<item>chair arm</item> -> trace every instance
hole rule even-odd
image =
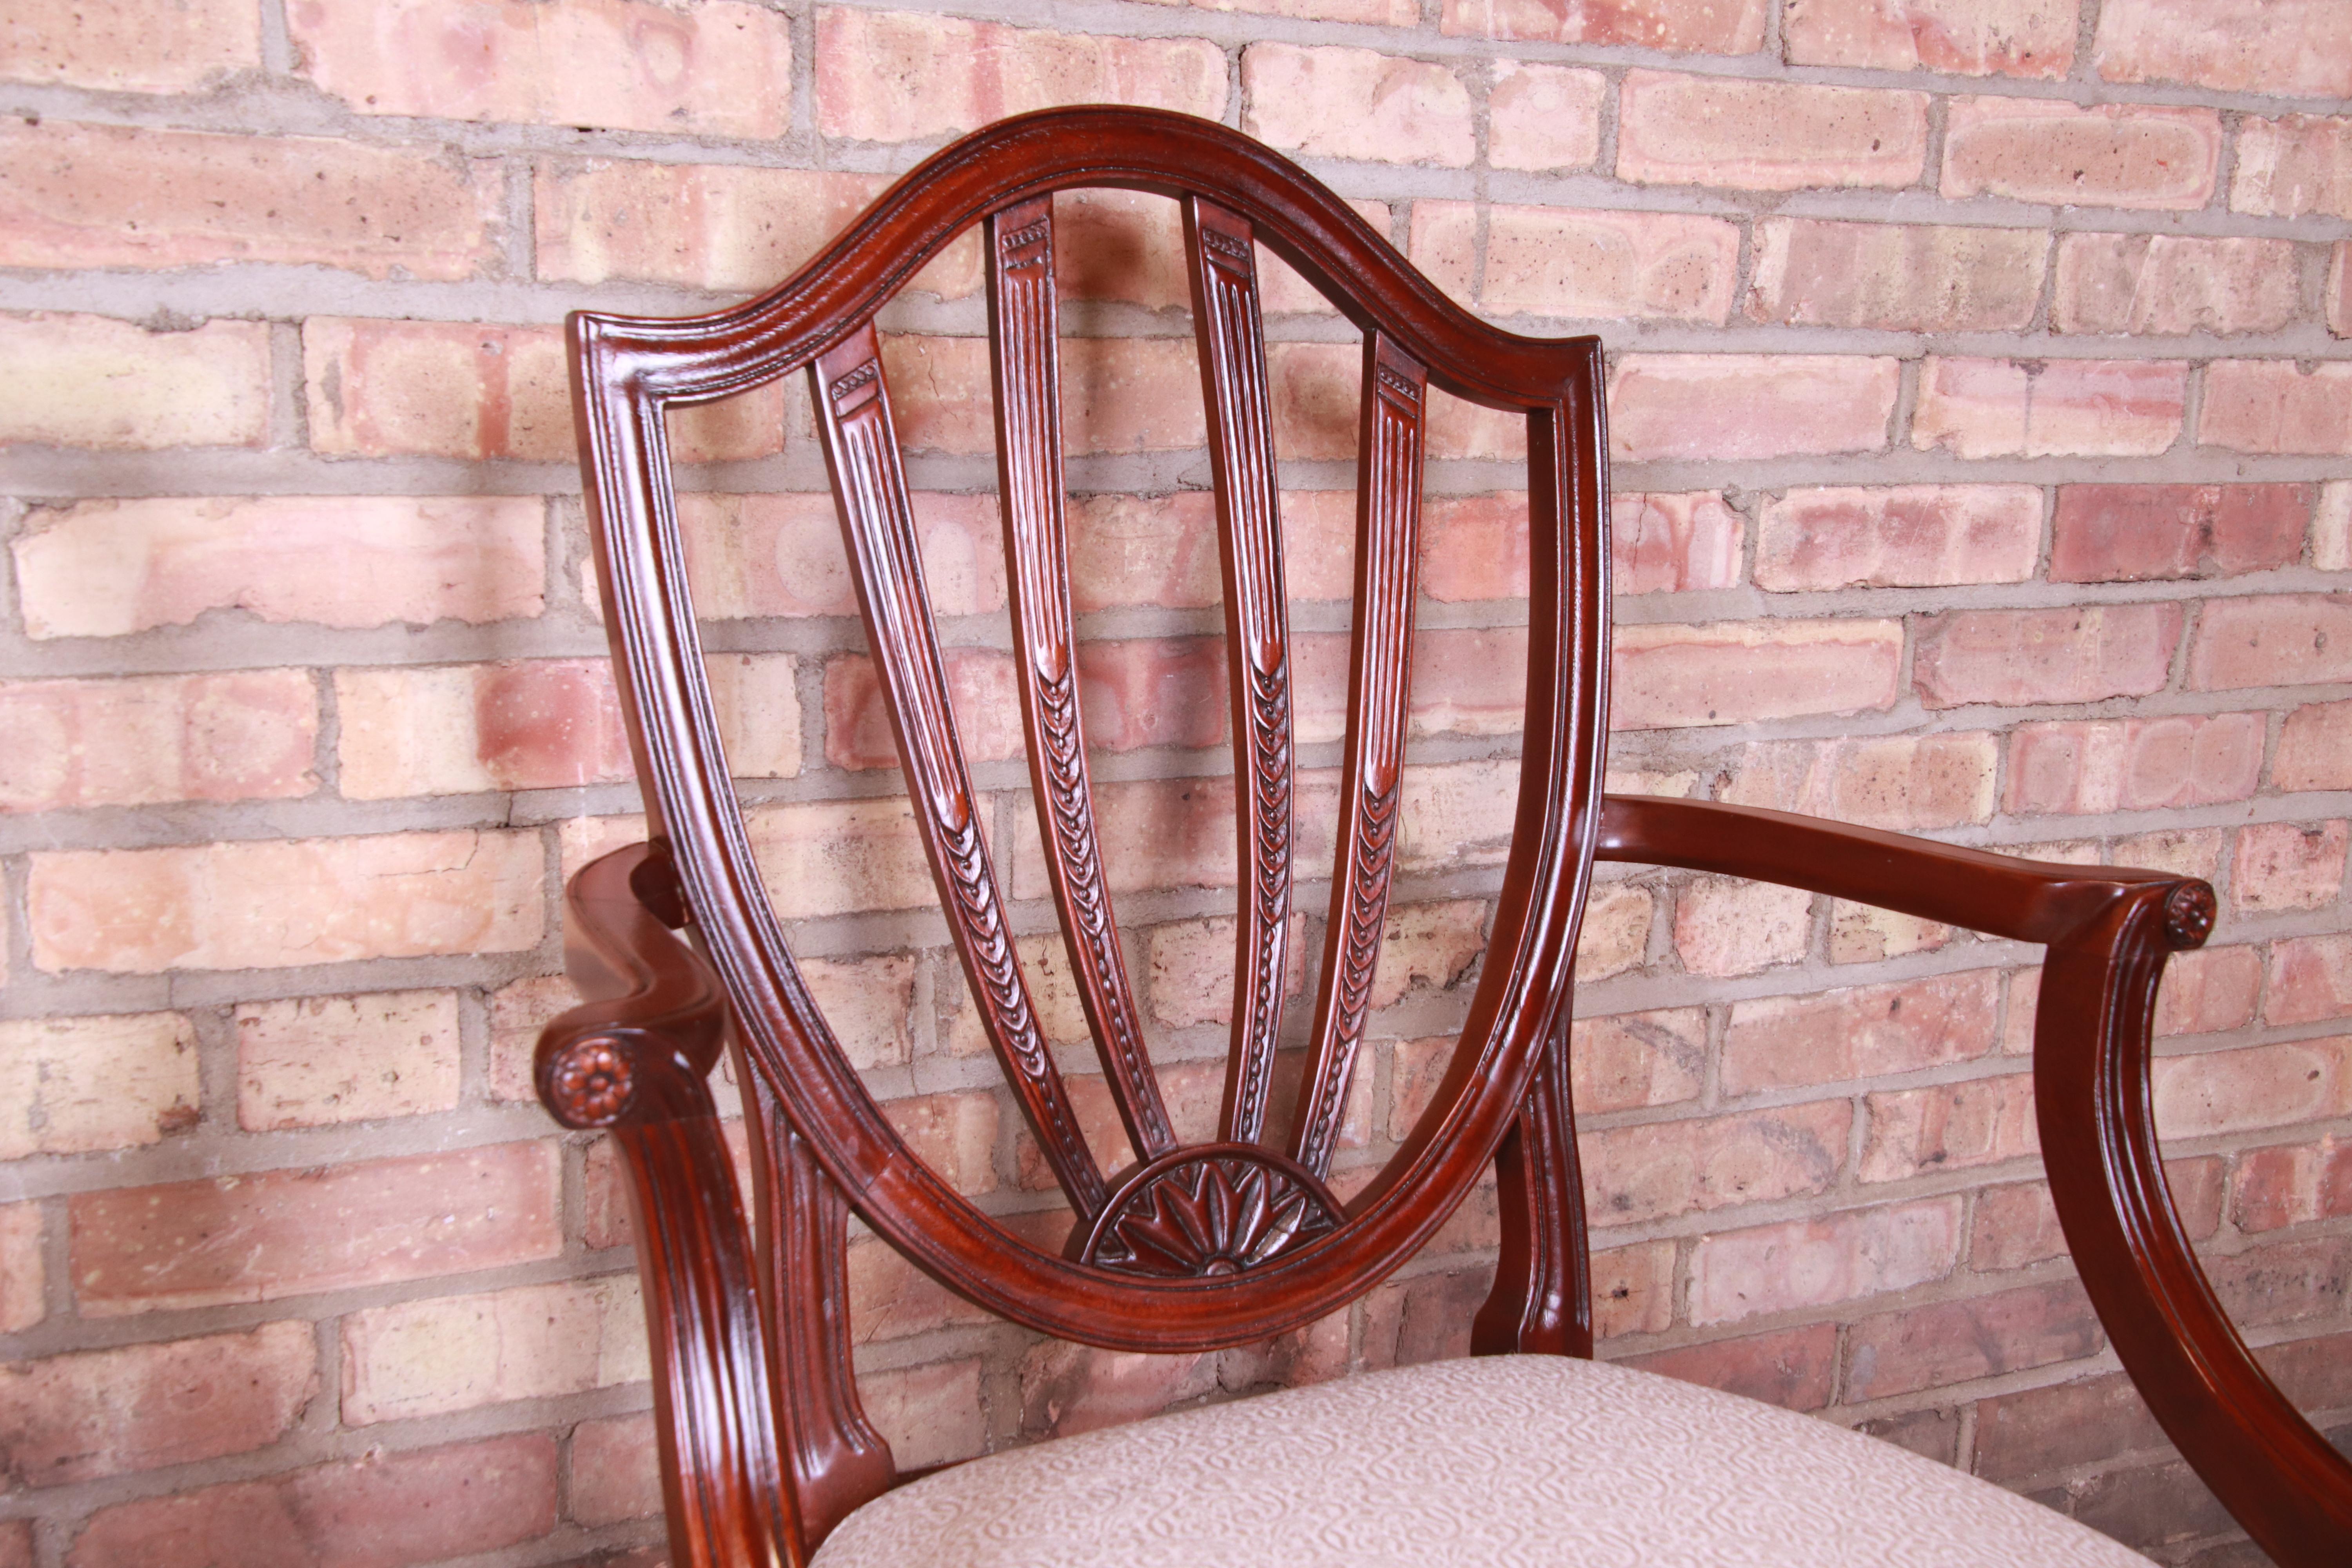
[[[639,844],[602,858],[582,869],[567,889],[567,967],[588,1003],[557,1017],[541,1032],[535,1059],[537,1090],[551,1114],[569,1128],[610,1130],[629,1176],[638,1265],[648,1323],[672,1564],[681,1568],[766,1568],[801,1561],[799,1537],[781,1466],[749,1235],[731,1162],[706,1079],[726,1038],[725,993],[707,960],[672,931],[684,918],[674,873],[660,846]]]
[[[2042,864],[1775,812],[1681,800],[1606,796],[1597,857],[1732,874],[1815,891],[2048,946],[2032,1044],[2038,1122],[2052,1193],[2079,1273],[2124,1364],[2169,1437],[2241,1523],[2283,1568],[2340,1568],[2352,1543],[2352,1465],[2313,1428],[2255,1362],[2210,1288],[2177,1215],[2159,1160],[2148,1078],[2153,1011],[2166,955],[2201,944],[2213,927],[2215,898],[2206,882],[2145,870]]]

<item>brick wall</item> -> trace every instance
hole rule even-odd
[[[657,1556],[645,1350],[607,1149],[558,1134],[530,1100],[531,1033],[567,993],[556,971],[560,876],[624,840],[635,803],[583,563],[556,325],[568,308],[682,311],[740,297],[803,261],[898,169],[1003,112],[1083,100],[1156,104],[1216,117],[1298,155],[1459,298],[1494,320],[1612,346],[1619,786],[1809,811],[2051,858],[2171,867],[2212,878],[2223,921],[2209,950],[2175,963],[2155,1091],[2178,1194],[2214,1278],[2305,1407],[2340,1430],[2352,1408],[2352,22],[2327,0],[976,0],[958,12],[708,0],[19,0],[0,23],[0,1564],[490,1564]],[[2258,1563],[2148,1420],[2079,1289],[2040,1180],[2025,1051],[2034,952],[1850,906],[1717,879],[1614,869],[1597,887],[1584,944],[1576,1090],[1583,1110],[1604,1355],[1759,1394],[1942,1458],[2070,1510],[2166,1562]],[[1045,1181],[996,1089],[908,826],[797,384],[679,420],[699,594],[754,831],[816,985],[895,1116],[944,1172],[1041,1237],[1055,1234]],[[1079,605],[1113,879],[1180,1123],[1214,1116],[1232,906],[1223,683],[1206,469],[1171,207],[1139,197],[1065,203]],[[1441,409],[1430,508],[1401,901],[1342,1184],[1391,1148],[1439,1069],[1473,982],[1507,823],[1525,580],[1517,432],[1460,405]],[[1482,1193],[1426,1255],[1351,1311],[1291,1342],[1153,1360],[1036,1342],[952,1301],[867,1237],[852,1247],[865,1388],[903,1464],[928,1464],[1220,1394],[1460,1352],[1496,1242]],[[885,321],[935,596],[1054,1033],[1080,1037],[1049,918],[1010,704],[975,249],[949,253]],[[1328,823],[1342,700],[1355,353],[1348,331],[1292,279],[1268,268],[1304,690],[1301,801]],[[1078,1089],[1109,1163],[1116,1124],[1097,1082]]]

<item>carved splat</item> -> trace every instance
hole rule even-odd
[[[1294,770],[1287,604],[1283,574],[1271,408],[1251,226],[1245,219],[1196,195],[1186,196],[1184,209],[1190,277],[1215,483],[1234,737],[1241,895],[1237,923],[1233,1041],[1221,1125],[1227,1141],[1249,1142],[1261,1134],[1281,1016],[1290,905]]]
[[[1083,738],[1068,580],[1051,197],[1042,197],[1004,209],[989,219],[990,299],[1002,510],[1016,650],[1016,667],[1048,872],[1080,999],[1128,1135],[1138,1154],[1147,1161],[1174,1147],[1170,1122],[1145,1047],[1104,876]]]
[[[1356,1055],[1362,1039],[1391,884],[1406,732],[1418,545],[1426,371],[1382,333],[1366,336],[1360,444],[1354,621],[1340,817],[1325,958],[1309,1064],[1292,1135],[1292,1157],[1318,1174],[1328,1172]]]
[[[868,323],[816,361],[813,373],[819,424],[857,590],[904,767],[916,817],[982,1022],[1047,1161],[1074,1206],[1084,1216],[1099,1212],[1105,1188],[1045,1041],[1015,952],[953,715],[873,328]]]
[[[1078,1260],[1123,1273],[1170,1279],[1203,1278],[1241,1273],[1338,1228],[1343,1213],[1337,1200],[1311,1173],[1254,1144],[1223,1142],[1172,1153],[1139,1169],[1115,1192],[1077,1251]]]

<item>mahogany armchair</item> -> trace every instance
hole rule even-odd
[[[2256,1540],[2289,1568],[2347,1562],[2352,1474],[2249,1357],[2191,1256],[2158,1163],[2147,1086],[2151,1005],[2167,953],[2202,942],[2215,913],[2207,884],[2148,871],[2039,864],[1769,812],[1601,794],[1608,607],[1601,348],[1597,339],[1533,340],[1490,328],[1453,305],[1333,195],[1289,163],[1219,125],[1150,110],[1087,107],[1011,119],[948,148],[898,182],[828,251],[772,293],[686,321],[574,314],[570,363],[597,570],[651,840],[589,865],[570,889],[569,955],[586,1003],[546,1029],[536,1061],[541,1099],[566,1127],[612,1129],[631,1179],[674,1564],[1390,1563],[2119,1563],[2139,1559],[2061,1516],[1902,1450],[1746,1400],[1591,1362],[1585,1225],[1567,1084],[1572,955],[1593,860],[1632,860],[1757,878],[2049,946],[2033,1045],[2042,1141],[2064,1232],[2112,1342],[2168,1434]],[[910,1150],[866,1092],[803,983],[760,881],[721,747],[686,577],[665,435],[666,414],[803,369],[914,810],[955,946],[1013,1095],[1077,1219],[1058,1253],[1029,1246],[973,1206]],[[1081,185],[1145,189],[1181,200],[1211,442],[1234,729],[1239,881],[1234,1021],[1218,1142],[1180,1147],[1145,1047],[1099,856],[1074,658],[1060,448],[1054,193]],[[1469,1019],[1434,1101],[1389,1165],[1344,1203],[1325,1183],[1381,941],[1396,846],[1427,389],[1526,417],[1531,520],[1528,700],[1515,836]],[[1493,1161],[1499,1170],[1504,1243],[1470,1361],[1381,1373],[1152,1420],[908,1478],[864,1416],[850,1366],[844,1226],[852,1211],[937,1281],[1009,1320],[1064,1339],[1133,1352],[1204,1352],[1296,1331],[1360,1296],[1427,1242]],[[975,222],[984,226],[1002,511],[1020,700],[1054,905],[1110,1092],[1139,1163],[1098,1169],[1037,1020],[961,745],[923,576],[873,322],[892,293]],[[1285,1118],[1273,1089],[1295,889],[1290,639],[1254,241],[1281,256],[1362,331],[1364,347],[1349,699],[1328,930],[1302,1082]],[[707,1080],[731,1048],[752,1133],[748,1224]]]

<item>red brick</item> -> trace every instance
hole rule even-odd
[[[2031,79],[2063,79],[2072,68],[2076,34],[2075,0],[2053,5],[2043,0],[1790,0],[1782,17],[1787,58],[1790,64],[1852,67],[1888,70],[1925,69],[1965,76],[2002,75]]]
[[[1670,1241],[1596,1252],[1591,1256],[1591,1298],[1595,1339],[1604,1341],[1628,1334],[1662,1332],[1671,1326],[1675,1248]]]
[[[1750,54],[1761,47],[1766,6],[1761,0],[1624,0],[1608,5],[1560,6],[1534,0],[1445,0],[1441,25],[1443,33],[1541,42],[1633,45],[1668,53]]]
[[[551,1398],[643,1381],[650,1375],[646,1316],[634,1275],[610,1275],[459,1297],[430,1298],[352,1312],[341,1320],[341,1419],[346,1427],[433,1415],[520,1400]]]
[[[720,494],[691,491],[678,498],[680,526],[697,614],[707,619],[856,616],[858,612],[835,505],[829,494]],[[1005,577],[993,498],[916,491],[910,496],[934,614],[950,616],[988,612],[1005,605]],[[1080,557],[1091,513],[1082,506],[1073,515],[1074,563]]]
[[[1580,981],[1594,981],[1629,971],[1644,962],[1655,901],[1649,889],[1620,883],[1595,888],[1589,898],[1576,948],[1576,972]]]
[[[1475,155],[1472,104],[1461,80],[1442,65],[1358,48],[1307,48],[1276,43],[1251,44],[1243,54],[1241,78],[1245,102],[1243,129],[1273,147],[1303,156],[1365,160],[1462,168]]]
[[[1682,1121],[1589,1131],[1579,1135],[1594,1227],[1644,1224],[1678,1215],[1823,1193],[1834,1183],[1843,1164],[1853,1111],[1849,1101],[1831,1100],[1725,1117]]]
[[[2240,1156],[2231,1184],[2231,1209],[2232,1220],[2243,1232],[2261,1233],[2352,1212],[2352,1146],[2331,1137],[2311,1143],[2277,1145],[2247,1151]]]
[[[2332,480],[2321,485],[2318,504],[2313,521],[2308,563],[2318,570],[2331,572],[2352,570],[2352,481]]]
[[[1722,78],[1696,78],[1637,69],[1628,73],[1621,85],[1617,177],[1622,181],[1781,191],[1817,186],[1906,187],[1917,181],[1924,167],[1927,131],[1927,95]]]
[[[1559,171],[1589,169],[1597,159],[1607,79],[1599,71],[1496,58],[1488,98],[1490,165],[1504,169]]]
[[[235,1011],[238,1072],[238,1124],[250,1132],[455,1110],[458,1101],[460,1076],[458,1004],[454,991],[415,991],[340,997],[314,997],[239,1005]]]
[[[706,0],[686,11],[635,0],[569,0],[551,5],[501,0],[493,7],[448,0],[407,0],[403,5],[352,9],[330,4],[300,3],[288,9],[288,24],[301,74],[359,112],[464,121],[494,121],[761,139],[778,137],[791,126],[792,46],[785,16],[745,0]]]
[[[259,447],[268,439],[270,330],[265,322],[216,320],[193,329],[159,331],[91,314],[0,315],[0,443],[35,443],[117,450],[156,450],[187,447]]]
[[[1580,1112],[1597,1113],[1695,1100],[1703,1088],[1706,1028],[1703,1009],[1692,1007],[1576,1020],[1572,1023],[1570,1055],[1573,1102]]]
[[[1472,1318],[1490,1292],[1491,1270],[1475,1264],[1467,1268],[1424,1274],[1386,1283],[1365,1298],[1360,1360],[1364,1371],[1461,1358],[1468,1354]]]
[[[544,582],[544,504],[530,497],[372,498],[338,496],[96,500],[32,513],[13,546],[26,633],[36,638],[125,635],[160,626],[188,624],[207,611],[235,608],[265,622],[305,622],[351,628],[453,619],[477,624],[541,614]]]
[[[2231,946],[2198,950],[2173,955],[2168,964],[2159,992],[2155,1027],[2158,1036],[2209,1033],[2242,1027],[2253,1020],[2263,969],[2259,952],[2251,946]]]
[[[976,1358],[862,1374],[859,1378],[862,1403],[870,1421],[890,1447],[893,1458],[903,1471],[946,1465],[978,1457],[987,1447],[986,1410],[982,1398],[982,1363]]]
[[[1899,378],[1898,361],[1843,356],[1713,354],[1626,354],[1612,372],[1609,393],[1612,453],[1634,460],[1674,458],[1711,461],[1883,450]]]
[[[1612,496],[1611,527],[1612,591],[1620,596],[1657,592],[1699,592],[1738,585],[1744,532],[1743,520],[1714,492],[1643,494],[1620,492]],[[1525,526],[1517,528],[1517,594],[1503,596],[1522,596],[1526,589]]]
[[[1969,1246],[1969,1268],[1979,1273],[2006,1271],[2066,1255],[2068,1249],[2048,1187],[2045,1183],[2036,1182],[1987,1187],[1976,1197]]]
[[[1852,1429],[1945,1465],[1957,1465],[1960,1422],[1957,1410],[1931,1408],[1858,1422]]]
[[[2007,705],[2087,702],[2119,696],[2142,696],[2164,689],[2182,628],[2183,612],[2178,604],[2144,604],[2024,611],[1965,611],[1920,618],[1915,634],[1914,684],[1922,703],[1933,710],[1981,702]]]
[[[2189,486],[2066,485],[2058,491],[2049,576],[2053,582],[2115,582],[2233,575],[2297,564],[2313,510],[2315,491],[2308,484]]]
[[[1014,671],[1010,657],[995,650],[955,648],[946,650],[945,665],[964,756],[972,761],[1003,760],[1023,754],[1024,741],[1014,689]],[[839,655],[826,661],[824,685],[826,759],[833,766],[858,770],[899,767],[899,753],[877,673],[871,660],[862,655]],[[1090,688],[1084,695],[1088,742],[1101,744],[1102,723],[1094,717],[1097,703]]]
[[[245,1332],[58,1356],[0,1368],[0,1442],[11,1484],[42,1489],[247,1452],[273,1444],[287,1433],[319,1388],[314,1330],[307,1321],[279,1321]]]
[[[16,1519],[0,1524],[0,1568],[32,1568],[35,1563],[33,1542],[33,1521],[28,1519]]]
[[[2332,334],[2339,338],[2352,337],[2352,241],[2339,241],[2335,247],[2325,294],[2325,308],[2327,325]]]
[[[2265,1021],[2273,1025],[2305,1023],[2352,1014],[2352,936],[2319,936],[2278,941],[2272,945],[2266,989]]]
[[[1430,497],[1424,509],[1421,570],[1423,591],[1439,601],[1456,602],[1525,597],[1528,586],[1528,498],[1522,490],[1462,497]],[[1618,511],[1612,510],[1612,570],[1617,561],[1616,537]]]
[[[1618,627],[1612,641],[1612,728],[1654,729],[1735,723],[1807,713],[1850,713],[1887,709],[1894,703],[1903,645],[1900,626],[1885,620],[1724,622],[1706,626],[1633,625]],[[1778,678],[1767,686],[1752,679],[1759,658],[1770,659]]]
[[[2071,1279],[1864,1318],[1850,1330],[1846,1398],[1854,1402],[1884,1398],[2080,1358],[2095,1353],[2105,1341],[2099,1320],[2080,1283]]]
[[[1010,114],[1059,104],[1106,101],[1174,110],[1211,119],[1223,119],[1227,98],[1227,65],[1222,50],[1203,40],[1095,37],[921,15],[827,7],[818,14],[815,46],[815,98],[819,130],[828,137],[891,142],[938,138],[969,131]]]
[[[1478,300],[1494,311],[1567,319],[1664,318],[1723,325],[1730,314],[1740,239],[1736,226],[1721,219],[1685,215],[1496,205],[1489,210],[1485,271]]]
[[[10,1161],[37,1153],[72,1154],[147,1145],[195,1126],[201,1100],[195,1033],[190,1019],[175,1011],[146,1014],[0,1021],[0,1156]]]
[[[2319,0],[2103,0],[2094,47],[2094,63],[2102,79],[2124,82],[2179,82],[2222,90],[2286,96],[2352,97],[2352,16]]]
[[[2105,1472],[2085,1479],[2071,1490],[2071,1509],[2074,1519],[2128,1546],[2150,1548],[2192,1537],[2224,1536],[2237,1532],[2237,1521],[2185,1461]],[[2249,1542],[2239,1542],[2195,1558],[2200,1568],[2229,1568],[2230,1563],[2247,1563],[2243,1552],[2260,1552]]]
[[[1922,486],[1885,488],[1819,488],[1794,489],[1761,509],[1755,576],[1759,588],[1785,592],[1832,590],[1851,586],[1937,586],[1982,582],[2021,582],[2031,579],[2038,563],[2043,500],[2040,488],[2023,485]]]
[[[1949,1196],[1701,1237],[1691,1257],[1690,1321],[1697,1328],[1788,1310],[1818,1308],[1926,1283],[1948,1275],[1957,1263],[1961,1237],[1962,1199]]]
[[[2272,783],[2283,791],[2352,789],[2352,701],[2304,705],[2288,711],[2272,763]]]
[[[175,268],[229,262],[324,265],[384,279],[395,270],[421,279],[457,279],[470,276],[497,256],[503,186],[495,166],[326,139],[242,137],[140,128],[12,121],[0,128],[0,265],[25,268]]]
[[[2301,312],[2299,266],[2294,244],[2285,240],[2240,237],[2210,239],[2175,236],[2100,234],[2069,234],[2060,238],[2052,321],[2053,331],[2074,333],[2231,333],[2275,331],[2286,326]]]
[[[1946,1171],[1972,1168],[2027,1157],[2040,1149],[2031,1075],[2017,1074],[1901,1091],[1870,1094],[1866,1100],[1868,1124],[1857,1175],[1864,1183],[1895,1181]]]
[[[165,1562],[185,1568],[398,1568],[489,1552],[546,1534],[555,1524],[557,1456],[552,1437],[534,1432],[321,1465],[265,1480],[234,1482],[100,1510],[74,1539],[67,1568],[146,1568]]]
[[[2352,1346],[2341,1333],[2287,1342],[2256,1350],[2255,1357],[2290,1399],[2305,1410],[2331,1410],[2352,1405],[2352,1386],[2347,1386],[2347,1374],[2352,1374]]]
[[[938,1175],[967,1196],[994,1191],[998,1184],[993,1163],[998,1121],[998,1101],[992,1092],[963,1092],[923,1095],[891,1101],[884,1107],[885,1114],[916,1155]]]
[[[1994,1050],[1998,971],[1985,970],[1806,996],[1766,998],[1735,1003],[1721,1047],[1722,1091],[1733,1096],[1764,1089],[1878,1077],[1983,1058]]]
[[[1720,783],[1717,797],[1725,803],[1780,810],[1898,830],[1935,829],[1989,821],[1992,813],[1998,748],[1990,733],[1968,732],[1912,736],[1881,736],[1841,741],[1752,742],[1743,747],[1727,782]]]
[[[0,813],[147,805],[188,800],[223,801],[300,796],[318,788],[311,764],[318,727],[318,702],[309,671],[282,669],[115,679],[0,682],[0,748],[10,759],[0,777]]]
[[[2289,114],[2272,120],[2248,116],[2242,124],[2230,205],[2234,212],[2265,216],[2295,216],[2315,214],[2352,217],[2352,119]]]
[[[2165,1137],[2180,1139],[2223,1134],[2343,1116],[2352,1111],[2352,1037],[2337,1037],[2158,1058],[2150,1071],[2157,1121]]]
[[[2165,809],[2245,799],[2252,795],[2259,780],[2265,726],[2262,714],[2241,713],[2100,721],[2075,721],[2024,725],[2012,731],[2009,776],[2002,808],[2008,812],[2097,815],[2117,810]]]
[[[1954,934],[1951,926],[1865,905],[1832,900],[1828,954],[1832,963],[1874,963],[1916,952],[1937,951],[1951,942]]]
[[[1686,973],[1721,977],[1738,975],[1802,960],[1811,942],[1812,897],[1802,889],[1730,879],[1709,878],[1685,885],[1676,897],[1673,931],[1675,950]]]
[[[2186,408],[2187,366],[2179,362],[2114,360],[2053,360],[2030,362],[1933,357],[1921,373],[1919,403],[1913,420],[1912,445],[1925,451],[1943,447],[1961,458],[2066,455],[2151,456],[2170,448],[2181,431]]]
[[[47,1271],[44,1257],[44,1229],[40,1205],[33,1201],[0,1205],[0,1333],[15,1334],[35,1326],[46,1317]]]
[[[13,12],[7,30],[0,35],[0,79],[111,91],[182,92],[205,88],[231,72],[262,68],[258,8],[236,0],[208,0],[161,9],[139,0],[29,0]]]
[[[2338,595],[2284,595],[2256,597],[2218,598],[2206,603],[2189,663],[2186,684],[2192,689],[2210,690],[2352,680],[2352,604]]]
[[[2176,875],[2217,879],[2229,842],[2225,828],[2160,829],[2114,839],[2112,864],[2157,869]]]
[[[478,1269],[554,1257],[561,1250],[557,1148],[552,1142],[532,1142],[301,1171],[285,1171],[77,1194],[70,1200],[72,1279],[83,1315],[93,1317],[260,1300]]]
[[[2214,193],[2223,132],[2219,114],[2208,109],[2114,104],[2084,107],[2054,100],[2000,97],[1956,99],[1948,107],[1940,193],[1948,199],[1988,195],[2036,203],[2187,210],[2205,206]]]
[[[2235,909],[2251,911],[2324,908],[2336,902],[2342,889],[2347,853],[2347,824],[2341,819],[2308,826],[2291,823],[2259,824],[2239,830],[2231,899]]]
[[[171,969],[269,968],[370,958],[519,951],[535,946],[543,935],[542,853],[537,834],[458,830],[323,839],[236,842],[145,849],[42,853],[34,856],[27,895],[36,964],[46,971],[96,968],[146,974]]]
[[[2215,1293],[2233,1324],[2248,1329],[2336,1315],[2352,1279],[2352,1239],[2338,1235],[2273,1243],[2232,1255],[2201,1258]]]
[[[1024,1432],[1037,1436],[1066,1436],[1130,1422],[1210,1393],[1216,1387],[1216,1366],[1213,1355],[1149,1355],[1105,1351],[1067,1342],[1055,1342],[1034,1345],[1023,1359],[1020,1369]]]
[[[653,1516],[663,1510],[656,1427],[650,1412],[581,1422],[572,1431],[570,1442],[565,1491],[570,1517],[582,1524],[599,1525]]]
[[[1824,1408],[1831,1400],[1836,1372],[1836,1324],[1820,1323],[1738,1339],[1720,1341],[1628,1358],[1624,1365],[1709,1386],[1791,1410],[1811,1411]]]
[[[2304,369],[2292,360],[2215,361],[2206,368],[2204,395],[2198,429],[2199,443],[2252,453],[2328,455],[2352,452],[2352,363],[2326,362]]]
[[[1756,270],[1744,311],[1750,320],[1779,324],[1852,327],[1915,331],[2016,331],[2026,327],[2037,308],[2048,251],[2047,237],[2038,230],[1775,219],[1758,225]]]
[[[1977,1405],[1976,1472],[1987,1479],[2004,1482],[2160,1446],[2166,1439],[2126,1373],[2112,1373],[1981,1400]]]

